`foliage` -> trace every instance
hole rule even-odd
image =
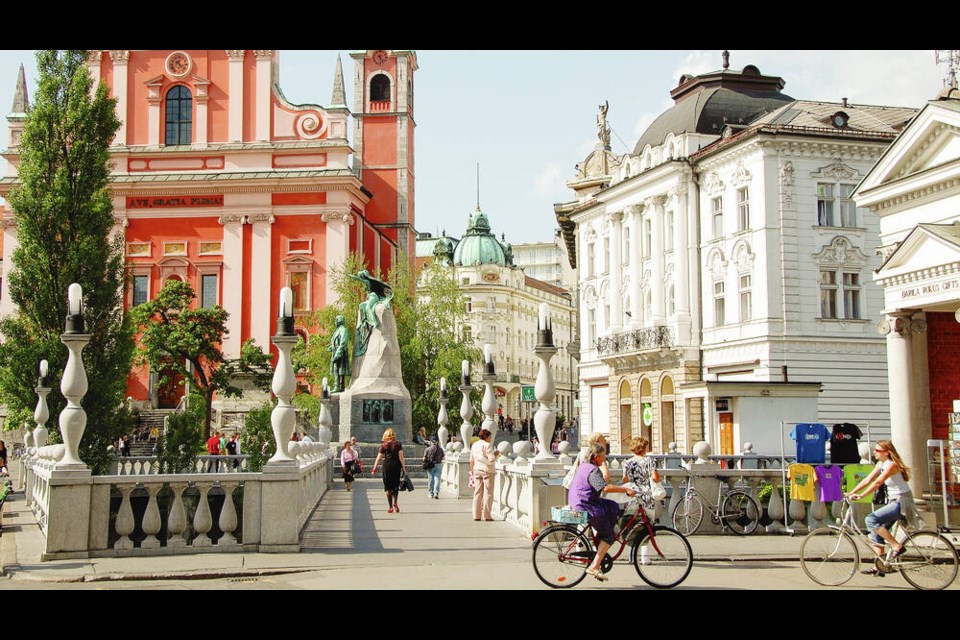
[[[269,400],[246,414],[244,426],[241,432],[241,453],[249,456],[249,472],[258,472],[262,470],[263,466],[276,452],[276,445],[272,429],[271,414],[275,404]]]
[[[462,359],[471,362],[473,371],[480,372],[482,355],[479,349],[462,340],[461,329],[467,319],[466,304],[453,270],[437,262],[432,262],[419,273],[416,304],[404,305],[404,321],[410,324],[400,342],[404,380],[413,400],[413,431],[424,425],[430,434],[437,429],[436,420],[439,409],[439,379],[445,376],[451,401],[448,405],[448,415],[456,415],[458,403],[452,399],[458,394],[451,393],[460,385]],[[405,263],[396,270],[396,279],[401,282],[407,277],[408,271]],[[474,394],[475,416],[480,413],[479,402],[482,397],[482,392]],[[480,381],[478,373],[472,376],[472,381]],[[398,316],[398,334],[401,329]]]
[[[204,410],[203,397],[193,393],[185,410],[172,413],[167,419],[166,428],[162,429],[157,439],[156,452],[161,473],[187,473],[193,470],[199,454],[205,451],[203,432],[204,418]]]
[[[189,380],[203,400],[204,414],[203,434],[205,439],[209,437],[212,418],[212,402],[215,394],[225,397],[239,397],[244,391],[235,384],[239,376],[250,378],[257,389],[268,390],[271,382],[270,355],[264,353],[250,338],[242,346],[239,360],[225,360],[220,346],[227,331],[226,324],[229,314],[220,306],[203,308],[192,306],[196,294],[188,283],[170,279],[155,298],[136,307],[130,312],[134,322],[142,333],[136,360],[137,364],[149,364],[160,376],[159,385],[167,383],[172,372],[178,373]]]
[[[311,431],[317,425],[320,411],[320,401],[318,397],[302,391],[298,391],[293,398],[293,403],[298,411],[298,424],[307,432]]]
[[[83,286],[85,327],[92,340],[83,353],[89,389],[82,403],[88,418],[79,456],[98,473],[106,473],[110,460],[106,449],[131,428],[129,413],[121,408],[134,347],[131,326],[123,314],[124,268],[122,233],[110,238],[115,223],[108,186],[109,147],[120,124],[115,114],[115,103],[102,83],[93,91],[84,51],[45,51],[37,52],[39,79],[35,100],[28,112],[19,148],[18,183],[8,197],[17,226],[18,243],[9,275],[9,291],[18,311],[0,321],[4,341],[0,348],[0,400],[8,406],[10,425],[19,426],[28,421],[36,402],[37,363],[44,358],[50,363],[46,386],[53,388],[48,399],[51,416],[59,416],[66,403],[58,388],[68,353],[59,339],[67,312],[66,289],[73,281]],[[61,439],[51,420],[51,442]]]

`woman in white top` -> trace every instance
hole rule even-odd
[[[346,490],[351,492],[352,484],[355,479],[356,468],[359,456],[354,449],[350,440],[343,441],[343,448],[341,454],[341,467]]]
[[[914,508],[912,493],[908,484],[910,470],[903,462],[890,440],[880,440],[876,445],[874,452],[878,462],[874,470],[850,492],[845,495],[852,500],[858,500],[864,495],[874,492],[882,485],[886,485],[887,495],[887,504],[866,516],[865,521],[878,555],[882,555],[884,551],[884,541],[890,544],[894,558],[902,554],[905,549],[888,530],[886,525],[894,523],[903,515],[908,516],[912,515]],[[878,574],[876,567],[861,572],[867,574]]]
[[[471,470],[474,480],[473,513],[474,521],[478,521],[482,518],[487,521],[493,521],[491,514],[493,495],[493,489],[495,470],[495,463],[500,454],[494,448],[491,443],[491,431],[482,428],[478,434],[479,440],[471,446]]]

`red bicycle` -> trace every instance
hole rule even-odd
[[[692,568],[693,556],[691,547],[684,535],[672,528],[651,523],[642,507],[617,531],[615,541],[599,568],[607,574],[623,554],[625,548],[630,547],[629,560],[642,580],[653,587],[662,589],[675,587],[684,581]],[[535,573],[543,583],[553,588],[570,588],[580,583],[586,575],[586,570],[593,560],[598,540],[594,531],[587,523],[586,512],[554,508],[552,523],[539,533],[533,543],[532,560]]]

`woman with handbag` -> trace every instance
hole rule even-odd
[[[355,481],[355,475],[359,459],[357,452],[353,449],[351,440],[347,440],[343,442],[343,449],[341,453],[341,462],[342,474],[346,490],[351,491],[353,482]]]
[[[652,483],[659,483],[661,478],[656,468],[656,463],[652,458],[646,457],[650,442],[644,437],[636,437],[631,440],[630,451],[635,455],[624,464],[622,483],[632,483],[637,493],[641,504],[646,511],[651,520],[654,519],[657,499],[653,494]]]
[[[405,460],[402,445],[396,440],[395,431],[389,427],[384,433],[382,439],[383,443],[380,448],[371,472],[374,476],[378,467],[383,460],[383,483],[388,502],[388,513],[401,512],[397,503],[397,498],[400,488],[401,472],[405,472]]]
[[[492,506],[494,477],[496,472],[495,463],[500,454],[491,444],[491,432],[486,429],[481,429],[478,435],[479,439],[471,446],[470,470],[474,481],[473,510],[474,521],[480,521],[481,517],[487,521],[493,521],[491,513]]]

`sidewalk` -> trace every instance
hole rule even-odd
[[[469,514],[470,502],[442,496],[440,500],[428,499],[423,480],[416,481],[416,491],[400,495],[401,514],[388,514],[380,478],[359,480],[348,493],[339,482],[328,492],[302,533],[300,554],[212,553],[176,556],[101,558],[40,562],[43,539],[31,512],[25,508],[23,493],[12,494],[4,506],[0,559],[4,574],[14,581],[25,580],[57,583],[114,580],[147,580],[251,577],[325,570],[389,567],[457,566],[464,584],[470,584],[471,574],[487,573],[492,560],[498,564],[530,566],[531,541],[506,522],[474,522]],[[756,535],[745,538],[730,536],[694,536],[690,538],[696,562],[796,561],[802,537]]]

